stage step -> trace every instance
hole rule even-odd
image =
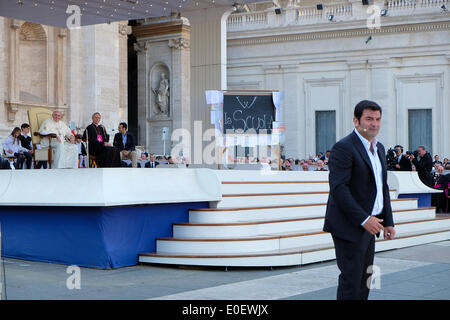
[[[222,223],[245,222],[268,220],[297,219],[305,218],[324,217],[326,208],[326,202],[321,203],[316,203],[300,205],[268,206],[225,208],[210,208],[189,210],[189,221],[192,223]],[[417,209],[418,200],[413,198],[404,198],[391,200],[392,211]]]
[[[144,253],[139,256],[139,261],[145,263],[214,266],[283,266],[298,265],[333,259],[335,254],[331,234],[322,231],[329,193],[328,172],[264,172],[229,170],[220,170],[215,172],[221,182],[222,200],[217,202],[210,202],[210,208],[196,209],[189,210],[189,223],[174,223],[173,228],[173,237],[156,239],[156,253]],[[418,199],[414,198],[397,199],[397,190],[390,190],[391,202],[396,230],[396,240],[386,241],[381,236],[377,241],[376,251],[381,251],[450,239],[450,218],[435,218],[435,208],[418,208]]]
[[[320,203],[328,201],[329,191],[318,191],[316,192],[297,192],[275,193],[260,193],[238,194],[222,194],[222,200],[217,202],[211,202],[209,207],[222,208],[230,208],[242,206],[246,207],[265,206],[301,204]],[[393,200],[396,196],[396,190],[390,190],[390,195]]]
[[[265,235],[278,233],[302,232],[308,230],[322,229],[324,222],[323,216],[312,218],[282,219],[283,220],[264,220],[248,222],[218,223],[213,224],[209,223],[175,223],[173,226],[173,238],[223,238]],[[430,219],[435,217],[435,208],[421,208],[408,210],[394,211],[393,213],[396,223],[407,221]]]
[[[273,193],[314,192],[329,192],[329,185],[328,181],[223,181],[221,184],[222,194],[250,194]]]
[[[208,266],[241,267],[266,267],[302,265],[335,259],[335,254],[334,247],[329,245],[319,246],[301,247],[285,250],[277,250],[254,253],[226,254],[214,254],[210,255],[204,254],[189,254],[157,253],[144,253],[139,256],[139,262],[143,263],[181,265]],[[380,238],[375,245],[376,252],[408,247],[423,244],[446,240],[450,239],[450,230],[438,230],[426,232],[400,235],[393,240],[385,240]]]
[[[157,252],[185,254],[191,253],[214,254],[238,254],[242,252],[258,252],[270,250],[280,250],[306,246],[315,245],[324,245],[332,243],[331,235],[322,231],[321,227],[309,231],[288,233],[288,232],[267,234],[254,236],[219,238],[161,238],[157,239]],[[396,224],[396,231],[398,236],[404,234],[425,232],[438,229],[446,230],[450,230],[450,217],[436,218],[424,220],[401,222]]]

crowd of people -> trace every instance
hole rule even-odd
[[[50,139],[42,138],[39,145],[34,146],[30,134],[30,125],[26,123],[14,128],[11,133],[2,143],[3,157],[0,156],[0,169],[32,169],[33,155],[37,149],[44,148],[51,146],[54,151],[53,155],[52,168],[87,168],[92,166],[101,168],[112,167],[155,168],[161,164],[172,165],[182,162],[187,166],[189,165],[187,159],[175,159],[169,156],[158,156],[136,149],[136,139],[128,130],[127,123],[121,122],[111,144],[105,127],[101,123],[101,114],[97,112],[92,115],[92,123],[87,126],[82,135],[76,134],[62,121],[62,113],[56,110],[52,113],[52,117],[44,121],[39,130],[40,135],[51,135]],[[416,151],[404,153],[402,145],[397,145],[387,152],[386,159],[388,170],[403,171],[417,171],[419,177],[424,184],[432,188],[443,190],[443,194],[433,194],[432,205],[437,206],[437,211],[448,211],[447,202],[447,194],[450,181],[450,165],[449,158],[444,158],[442,162],[439,155],[431,156],[425,146],[419,146]],[[281,167],[282,171],[328,171],[328,161],[332,150],[328,150],[324,153],[319,152],[315,157],[311,156],[307,159],[281,158]],[[245,157],[243,163],[265,163],[272,165],[270,159],[266,158],[261,159]],[[34,168],[48,168],[47,161],[38,161],[34,164]]]
[[[328,171],[328,164],[329,158],[331,151],[327,150],[325,154],[320,152],[314,157],[310,156],[309,159],[295,159],[291,157],[287,158],[281,160],[281,169],[284,171]]]

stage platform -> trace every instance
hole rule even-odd
[[[206,169],[169,169],[147,170],[127,168],[112,168],[110,169],[90,169],[16,170],[0,170],[0,220],[2,231],[2,255],[6,257],[107,269],[137,265],[139,252],[156,251],[156,237],[172,236],[172,223],[188,222],[188,210],[195,208],[208,208],[210,201],[221,200],[218,178],[213,171]]]
[[[147,263],[223,266],[280,266],[304,264],[333,259],[334,252],[329,234],[322,232],[324,214],[328,197],[328,172],[185,169],[150,169],[113,168],[109,169],[0,170],[0,219],[3,235],[3,256],[21,259],[107,269],[136,265],[140,262]],[[384,250],[450,239],[450,219],[439,219],[429,203],[429,194],[437,191],[422,185],[415,172],[389,172],[390,192],[399,239],[390,242],[380,241],[376,248]]]

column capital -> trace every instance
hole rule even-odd
[[[133,44],[134,49],[138,54],[141,53],[145,53],[147,51],[148,47],[148,46],[147,42],[137,42]]]
[[[179,38],[169,39],[168,44],[169,47],[175,49],[186,49],[190,48],[190,40],[186,38],[181,37]]]

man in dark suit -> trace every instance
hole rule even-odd
[[[151,153],[153,154],[150,154],[149,160],[150,161],[145,164],[145,168],[156,168],[159,164],[159,162],[155,160],[155,154]]]
[[[433,167],[433,163],[431,155],[426,150],[425,146],[419,146],[417,150],[420,158],[419,161],[412,153],[409,157],[411,161],[414,165],[421,181],[427,186],[432,187],[433,185],[433,177],[431,173]]]
[[[120,150],[121,160],[131,160],[133,168],[137,168],[137,155],[135,149],[136,143],[134,137],[131,133],[127,131],[127,125],[125,122],[121,122],[118,127],[119,132],[115,134],[114,139],[113,146]]]
[[[398,171],[412,171],[412,166],[408,156],[403,155],[403,147],[399,145],[396,145],[394,148],[396,155],[397,165],[396,163],[395,170]]]
[[[325,218],[324,231],[331,233],[334,242],[337,264],[341,272],[337,292],[337,299],[368,299],[371,273],[368,268],[373,265],[375,246],[375,235],[379,236],[381,230],[385,239],[394,239],[395,232],[387,180],[387,172],[384,146],[375,139],[380,129],[382,109],[375,102],[364,100],[355,105],[353,122],[356,128],[353,132],[336,143],[331,150],[329,165],[329,181],[330,189]]]

